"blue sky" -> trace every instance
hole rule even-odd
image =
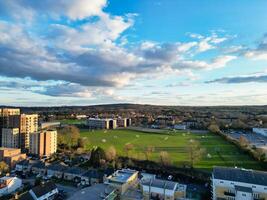
[[[267,1],[263,0],[254,1],[248,0],[200,0],[71,0],[67,1],[61,0],[56,1],[50,0],[37,1],[33,0],[12,0],[0,2],[0,105],[32,106],[73,105],[85,105],[109,103],[142,103],[168,105],[260,105],[267,104],[267,14],[266,10]]]

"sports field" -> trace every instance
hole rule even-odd
[[[159,161],[159,153],[166,150],[169,154],[173,165],[180,166],[189,161],[189,154],[187,148],[187,144],[191,139],[199,141],[202,147],[207,150],[200,161],[196,163],[195,167],[204,170],[211,170],[213,166],[229,166],[234,167],[234,166],[252,169],[261,169],[257,162],[253,160],[250,156],[245,154],[232,144],[226,141],[220,136],[210,133],[197,133],[181,132],[161,134],[159,133],[151,133],[129,130],[101,130],[89,131],[81,130],[81,137],[87,137],[90,142],[88,143],[87,148],[89,149],[95,146],[99,146],[105,149],[111,146],[115,147],[119,155],[125,155],[124,146],[125,144],[130,143],[134,145],[134,149],[130,152],[129,156],[140,159],[145,159],[145,148],[150,145],[155,147],[155,151],[151,154],[150,159],[155,161]]]

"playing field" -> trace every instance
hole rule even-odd
[[[125,155],[124,146],[126,143],[130,143],[134,145],[134,150],[130,152],[129,156],[140,159],[145,159],[145,147],[150,145],[155,147],[155,151],[151,154],[150,159],[155,161],[159,161],[159,153],[162,151],[168,151],[173,165],[180,166],[189,161],[189,154],[187,150],[187,144],[191,139],[199,141],[202,147],[207,150],[200,161],[196,163],[195,167],[204,170],[211,170],[213,166],[228,166],[235,167],[233,166],[255,169],[260,169],[258,162],[254,161],[250,156],[243,153],[234,145],[226,141],[220,136],[210,133],[184,133],[180,132],[168,134],[153,133],[149,133],[130,130],[103,130],[87,131],[81,130],[81,136],[88,138],[90,142],[87,146],[88,150],[94,146],[99,146],[105,149],[111,146],[115,147],[119,155]]]

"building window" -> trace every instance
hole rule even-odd
[[[246,197],[245,196],[247,195],[243,193],[242,196]]]

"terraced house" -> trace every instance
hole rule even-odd
[[[213,171],[212,180],[212,188],[213,200],[267,200],[267,172],[257,171],[253,170],[249,170],[237,168],[215,167]]]

